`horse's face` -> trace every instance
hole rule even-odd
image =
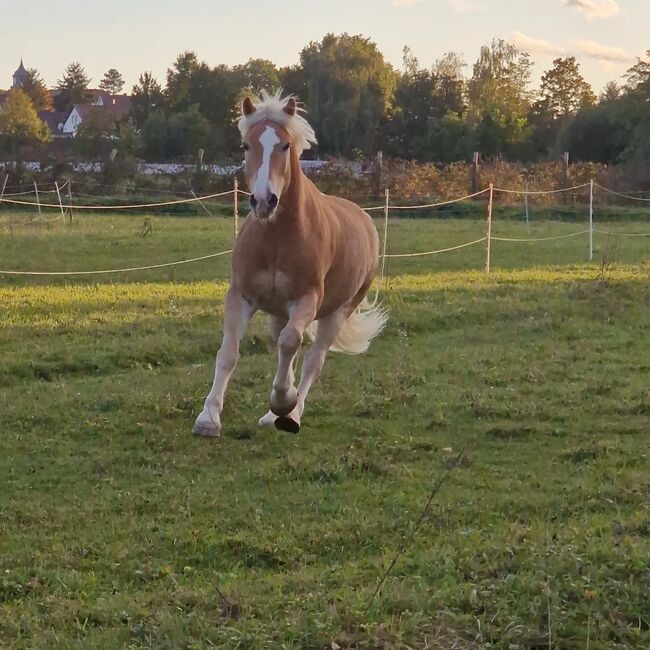
[[[281,126],[268,120],[262,120],[248,131],[243,142],[243,148],[245,152],[245,170],[249,189],[251,194],[250,199],[251,206],[256,217],[262,220],[271,219],[275,216],[283,193],[290,181],[290,156],[292,143],[288,132]],[[248,98],[243,105],[244,116],[256,111]],[[295,101],[285,109],[291,115],[296,113]]]

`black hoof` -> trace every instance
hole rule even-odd
[[[275,422],[275,426],[278,430],[288,432],[294,434],[298,434],[300,430],[300,424],[291,418],[282,416],[279,416]]]

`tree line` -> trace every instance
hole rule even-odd
[[[623,83],[609,82],[599,98],[584,78],[575,57],[557,58],[542,77],[539,88],[531,87],[532,57],[502,39],[483,46],[472,67],[452,51],[427,67],[405,46],[401,70],[390,65],[374,42],[362,36],[328,34],[320,41],[305,46],[295,66],[279,68],[265,59],[252,59],[242,65],[213,67],[188,50],[178,56],[161,84],[150,72],[143,72],[132,89],[132,106],[129,118],[116,122],[92,118],[83,123],[73,145],[77,154],[96,158],[115,148],[123,155],[154,161],[195,159],[200,148],[207,159],[224,161],[238,158],[239,138],[234,124],[243,96],[281,87],[301,98],[320,141],[315,155],[367,159],[382,151],[386,156],[424,162],[449,162],[469,159],[475,150],[486,156],[526,162],[552,159],[569,150],[574,159],[607,163],[650,160],[650,50],[646,61],[641,59],[626,72]],[[0,134],[25,141],[25,127],[20,138],[16,135],[29,103],[36,111],[51,108],[51,98],[37,71],[31,70],[23,95],[0,114]],[[90,82],[81,64],[69,64],[60,80],[54,108],[60,111],[82,102]],[[107,92],[120,93],[125,85],[118,70],[110,69],[100,84]],[[34,123],[32,138],[48,140]]]

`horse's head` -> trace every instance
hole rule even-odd
[[[249,97],[242,103],[242,115],[239,122],[245,156],[245,168],[250,194],[250,203],[256,217],[263,220],[272,219],[275,215],[284,191],[288,188],[291,178],[291,156],[294,149],[297,157],[316,140],[312,128],[298,113],[297,101],[292,97],[282,99],[279,93],[274,96],[263,93],[261,101],[254,104]]]

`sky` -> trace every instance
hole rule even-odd
[[[190,48],[211,65],[243,63],[250,58],[267,58],[282,66],[297,63],[300,50],[311,41],[320,40],[327,32],[361,34],[375,41],[389,62],[400,68],[403,48],[407,44],[426,68],[448,51],[460,52],[471,67],[482,45],[496,37],[507,39],[530,53],[536,64],[536,78],[559,56],[575,55],[587,80],[599,91],[607,81],[619,78],[650,46],[650,0],[289,0],[284,3],[255,0],[240,2],[229,0],[101,0],[68,0],[54,13],[51,0],[0,1],[0,88],[10,87],[12,75],[22,56],[26,66],[38,68],[48,85],[55,85],[65,66],[73,60],[83,63],[95,86],[109,67],[120,69],[129,89],[142,71],[149,70],[163,83],[166,71],[179,53]]]

